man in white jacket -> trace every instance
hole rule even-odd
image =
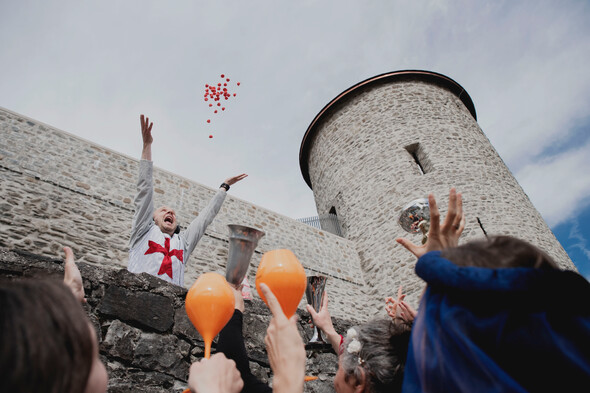
[[[136,209],[131,232],[128,270],[134,273],[146,272],[176,285],[183,286],[185,263],[191,253],[204,233],[208,225],[212,222],[222,205],[229,187],[247,176],[243,174],[226,179],[205,209],[190,224],[186,230],[180,231],[177,222],[175,211],[167,206],[160,207],[154,211],[153,200],[153,165],[151,151],[151,147],[153,140],[151,132],[153,123],[149,123],[149,118],[140,117],[143,144],[135,202]]]

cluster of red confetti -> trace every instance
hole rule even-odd
[[[205,84],[204,99],[205,102],[209,102],[208,106],[212,108],[214,115],[220,113],[226,110],[226,107],[221,105],[224,99],[226,101],[232,97],[236,97],[236,93],[234,93],[229,89],[231,88],[229,84],[230,80],[231,79],[224,74],[220,74],[221,82],[214,84]],[[207,119],[206,121],[209,125],[211,123],[211,119]],[[240,86],[240,82],[236,82],[236,86]],[[213,135],[209,135],[209,138],[213,138]]]

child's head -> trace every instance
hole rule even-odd
[[[0,351],[0,367],[4,375],[0,382],[0,391],[10,392],[21,391],[33,392],[42,391],[59,393],[106,392],[107,380],[106,371],[98,355],[98,345],[95,333],[81,305],[74,297],[68,287],[58,281],[29,279],[9,282],[0,282],[0,339],[2,343]]]

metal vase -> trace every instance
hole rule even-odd
[[[323,276],[308,276],[307,279],[306,296],[308,304],[312,306],[316,312],[320,311],[323,296],[327,279],[327,277]],[[322,336],[321,329],[317,328],[314,323],[314,330],[313,337],[310,339],[309,344],[325,344],[327,343]]]
[[[266,233],[259,230],[245,226],[231,224],[228,225],[229,231],[229,245],[228,262],[226,268],[226,280],[236,287],[241,284],[245,277],[249,266],[250,261],[258,242]]]

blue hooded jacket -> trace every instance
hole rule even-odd
[[[428,285],[414,323],[404,376],[403,392],[563,392],[590,391],[590,283],[577,273],[557,269],[460,267],[441,257],[439,252],[430,252],[419,258],[415,271]]]

